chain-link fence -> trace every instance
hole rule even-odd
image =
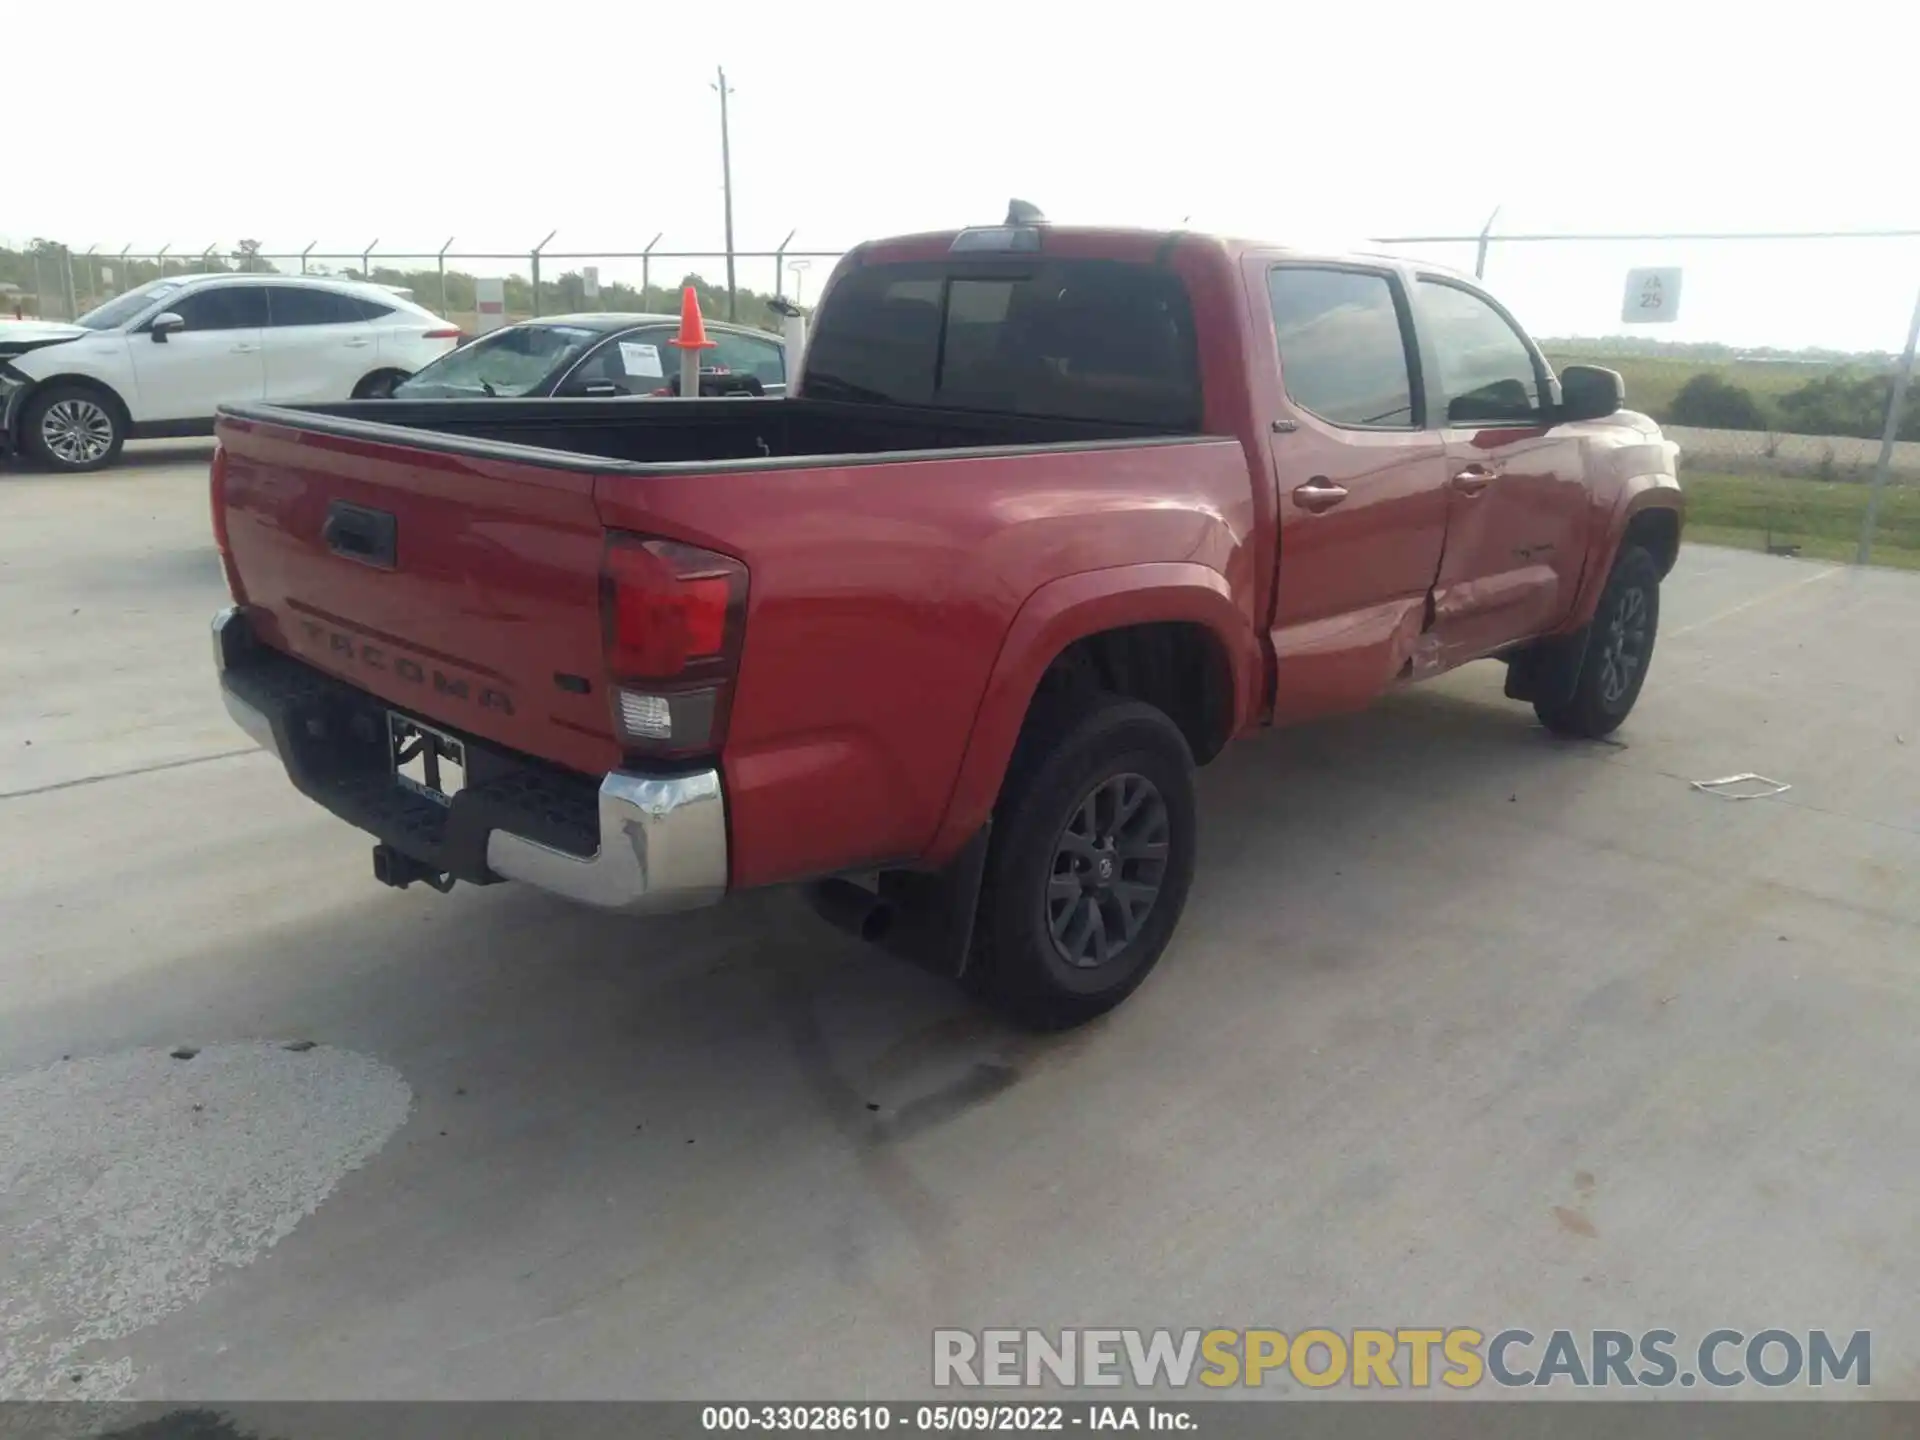
[[[1920,567],[1920,404],[1897,408],[1900,339],[1920,280],[1920,230],[1862,233],[1603,235],[1500,234],[1490,226],[1481,234],[1388,237],[1374,244],[1479,274],[1544,344],[1552,362],[1602,364],[1623,374],[1629,405],[1658,419],[1680,444],[1695,515],[1713,516],[1720,497],[1747,522],[1764,509],[1766,523],[1740,531],[1749,540],[1852,555],[1855,534],[1863,558],[1874,525],[1913,526],[1910,562]],[[551,249],[553,236],[524,253],[461,251],[393,252],[371,244],[357,252],[269,253],[249,244],[191,252],[78,251],[47,240],[0,254],[0,311],[63,320],[161,275],[243,270],[338,275],[394,286],[469,331],[479,328],[479,286],[499,281],[506,321],[592,310],[677,314],[682,284],[695,284],[706,316],[780,330],[774,298],[812,299],[841,252],[793,249],[791,234],[775,249],[724,253],[676,249],[659,233],[644,245],[596,252]],[[1671,323],[1631,324],[1628,273],[1653,268],[1679,275]]]
[[[392,286],[469,330],[478,320],[476,281],[500,281],[507,320],[582,311],[678,312],[682,285],[696,283],[706,315],[778,330],[778,317],[766,302],[784,296],[805,304],[842,252],[789,249],[724,253],[663,248],[658,237],[639,250],[589,252],[536,249],[525,252],[391,252],[372,247],[356,252],[268,252],[249,247],[188,252],[78,251],[57,242],[37,241],[18,252],[0,248],[0,313],[67,321],[129,289],[171,275],[235,272],[332,275]]]

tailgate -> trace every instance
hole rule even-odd
[[[306,431],[296,425],[225,417],[219,424],[227,540],[235,573],[260,640],[415,715],[580,771],[599,774],[620,763],[605,694],[599,591],[603,538],[589,470],[460,455]]]

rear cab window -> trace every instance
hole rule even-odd
[[[1108,422],[1183,433],[1201,430],[1202,394],[1192,313],[1184,287],[1174,273],[1154,266],[1115,261],[1034,257],[1001,260],[972,259],[876,264],[853,270],[837,282],[810,338],[801,386],[809,397]]]

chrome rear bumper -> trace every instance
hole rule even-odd
[[[615,770],[604,778],[598,792],[599,848],[595,856],[585,860],[504,829],[493,829],[487,840],[487,864],[500,877],[516,880],[593,907],[635,913],[654,913],[702,907],[717,902],[726,891],[727,843],[724,802],[718,772],[710,769],[666,778]]]
[[[657,775],[619,769],[603,776],[593,801],[597,849],[581,854],[515,829],[511,797],[524,786],[483,787],[455,794],[436,835],[432,810],[423,825],[417,798],[383,786],[365,767],[330,763],[339,755],[325,752],[339,726],[314,723],[314,698],[323,695],[333,715],[343,703],[384,712],[386,703],[256,643],[243,607],[228,606],[213,617],[213,651],[227,713],[244,732],[282,761],[294,786],[337,815],[433,869],[478,883],[509,878],[595,908],[630,913],[660,913],[711,905],[724,895],[728,880],[726,807],[717,769]],[[567,787],[576,797],[586,780],[567,775]]]

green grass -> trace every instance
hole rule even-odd
[[[1746,360],[1713,360],[1694,357],[1639,356],[1581,352],[1575,348],[1549,347],[1545,354],[1556,371],[1571,363],[1592,364],[1615,370],[1623,376],[1628,407],[1663,421],[1676,394],[1696,374],[1711,373],[1728,382],[1743,387],[1765,406],[1811,379],[1831,372],[1836,367],[1810,362],[1765,362]]]
[[[1850,561],[1854,556],[1869,496],[1865,483],[1837,483],[1789,477],[1686,473],[1681,479],[1687,502],[1686,538],[1692,541],[1762,550],[1769,536],[1777,543],[1799,544],[1803,557]],[[1876,564],[1920,570],[1920,487],[1889,485],[1882,495],[1871,557]]]

